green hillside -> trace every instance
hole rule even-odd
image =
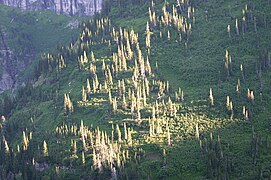
[[[41,12],[23,11],[1,5],[0,8],[0,26],[1,32],[7,34],[7,41],[10,50],[12,50],[16,57],[27,64],[30,62],[34,62],[39,57],[41,52],[45,52],[52,51],[61,45],[66,44],[77,37],[79,33],[78,26],[79,23],[78,18],[73,18],[61,15],[55,15],[54,13],[45,11]],[[26,70],[26,75],[22,75],[23,80],[28,77],[29,70]],[[14,58],[13,61],[17,61]],[[16,62],[12,63],[16,65]]]
[[[110,1],[106,0],[102,14],[82,23],[79,37],[66,46],[60,46],[55,50],[43,53],[34,69],[32,80],[24,87],[17,90],[15,97],[4,96],[0,105],[2,139],[0,153],[0,174],[2,178],[12,175],[19,179],[182,179],[271,179],[270,125],[271,105],[270,101],[271,31],[271,2],[258,0],[252,1],[195,1],[191,0],[175,1]]]

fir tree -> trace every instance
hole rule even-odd
[[[82,86],[82,101],[85,102],[86,102],[87,98],[87,94],[85,90],[84,86]]]
[[[46,142],[44,139],[43,146],[43,156],[45,157],[49,155],[48,151],[48,147]]]
[[[214,106],[214,100],[212,90],[212,88],[210,88],[209,98],[210,100],[210,106]]]
[[[29,141],[27,136],[24,130],[23,132],[23,150],[26,151],[28,149]]]

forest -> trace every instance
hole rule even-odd
[[[56,42],[53,49],[41,50],[28,70],[26,83],[14,90],[0,94],[0,179],[271,179],[271,153],[270,149],[271,137],[271,71],[271,0],[253,0],[229,1],[217,0],[212,1],[182,0],[127,0],[104,0],[102,11],[91,17],[78,17],[79,24],[77,38],[71,37],[70,32],[60,31],[72,38],[68,42],[60,44]],[[46,42],[46,37],[39,31],[42,40]],[[51,38],[49,45],[53,42]]]

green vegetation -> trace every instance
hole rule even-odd
[[[271,178],[270,159],[270,116],[271,108],[270,99],[271,33],[270,28],[271,22],[271,1],[217,1],[213,2],[183,0],[179,5],[174,1],[129,1],[117,0],[105,5],[103,14],[81,23],[81,35],[68,46],[59,46],[56,51],[43,53],[35,68],[32,81],[18,90],[15,97],[5,96],[0,104],[0,114],[4,115],[0,121],[2,137],[0,153],[1,157],[1,177],[6,177],[9,172],[13,172],[18,178],[33,179],[56,177],[60,179],[76,179],[80,178],[101,179],[265,179]]]
[[[78,35],[76,30],[76,25],[73,26],[68,24],[77,21],[77,18],[73,18],[62,15],[56,15],[49,11],[45,11],[41,12],[37,11],[36,12],[30,11],[22,11],[15,9],[9,7],[1,6],[0,10],[1,14],[0,20],[2,28],[8,32],[9,37],[12,37],[9,42],[12,48],[19,52],[24,53],[25,48],[34,48],[34,50],[38,52],[51,51],[59,45],[70,42],[74,38]]]
[[[79,23],[78,18],[73,18],[62,15],[57,15],[49,11],[45,11],[41,12],[24,11],[4,6],[0,6],[0,28],[1,32],[7,34],[7,45],[14,53],[16,58],[12,60],[16,64],[15,60],[18,59],[26,64],[31,60],[34,62],[36,62],[32,60],[39,58],[41,52],[45,52],[52,51],[63,44],[67,44],[78,36],[79,32],[78,27]],[[19,75],[24,79],[32,75],[27,74],[32,71],[30,67],[25,71],[25,75]]]

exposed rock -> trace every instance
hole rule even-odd
[[[0,93],[6,90],[10,89],[14,86],[15,80],[14,81],[16,73],[14,68],[13,67],[13,59],[15,58],[13,55],[13,51],[11,50],[10,49],[7,44],[7,35],[1,28],[0,31],[0,61],[1,73],[2,71],[0,78]]]
[[[36,54],[30,49],[22,54],[19,54],[9,47],[8,42],[9,39],[6,28],[2,26],[0,28],[0,93],[1,93],[7,90],[13,89],[19,86],[21,86],[22,82],[18,81],[18,75],[26,69],[30,62]],[[25,10],[50,10],[60,14],[72,15],[91,16],[97,12],[100,12],[102,7],[102,0],[0,0],[0,4],[3,4]],[[79,27],[80,23],[78,20],[71,20],[66,26],[67,29],[75,29]],[[11,22],[15,19],[12,19],[11,21]]]
[[[82,15],[90,16],[94,15],[96,13],[101,11],[102,7],[102,0],[0,0],[0,4],[4,4],[10,6],[19,8],[25,10],[51,10],[55,12],[60,14],[73,15],[79,15],[84,16]]]
[[[76,19],[77,20],[70,21],[66,27],[67,28],[71,29],[75,29],[79,27],[80,22]]]
[[[12,88],[14,84],[14,82],[11,76],[4,70],[2,77],[0,77],[1,78],[0,81],[0,93],[6,90],[11,89],[12,89]]]
[[[0,27],[0,94],[5,91],[8,90],[16,88],[17,86],[21,86],[22,81],[19,85],[17,79],[17,77],[20,73],[24,71],[25,69],[29,64],[33,56],[33,54],[27,54],[27,53],[22,57],[17,54],[9,47],[8,42],[8,38],[9,38],[4,27]]]

